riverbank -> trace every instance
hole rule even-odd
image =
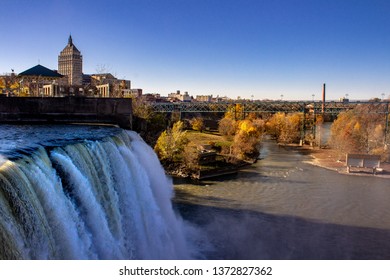
[[[201,132],[188,129],[185,133],[187,143],[182,153],[173,160],[163,160],[161,161],[166,173],[172,177],[179,178],[189,178],[195,180],[200,180],[224,176],[234,174],[238,172],[243,168],[257,161],[258,151],[249,155],[245,154],[243,159],[243,155],[232,152],[234,143],[233,139],[229,139],[223,136],[218,131],[207,131]],[[250,143],[249,146],[254,144]]]
[[[191,169],[187,167],[184,163],[168,164],[163,164],[166,173],[170,176],[176,178],[189,178],[195,180],[200,180],[213,178],[228,175],[234,174],[238,172],[243,168],[251,164],[251,163],[243,161],[238,161],[234,163],[230,163],[225,161],[221,161],[214,162],[214,164],[210,166],[205,167],[196,169]]]
[[[307,146],[299,147],[299,152],[307,154],[312,158],[307,163],[334,171],[343,174],[357,176],[374,176],[386,178],[390,178],[390,163],[386,162],[381,162],[380,168],[383,170],[374,175],[370,169],[354,169],[353,172],[348,173],[347,171],[345,159],[339,159],[337,152],[329,148],[320,149]]]

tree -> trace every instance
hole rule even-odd
[[[201,117],[197,117],[192,119],[191,118],[190,123],[191,125],[193,130],[194,130],[202,132],[203,131],[205,126],[204,127],[204,122],[202,118]]]
[[[300,136],[302,121],[303,118],[302,113],[295,113],[286,115],[285,113],[278,112],[272,116],[266,124],[267,132],[272,136],[279,142],[286,144],[297,142],[300,140]]]
[[[143,97],[134,97],[136,98],[132,98],[132,107],[133,115],[139,118],[146,120],[150,120],[153,116],[154,113],[152,108],[148,103]]]
[[[6,88],[6,83],[4,79],[5,78],[0,77],[0,92],[1,94],[2,90]]]
[[[284,126],[285,114],[286,113],[279,112],[275,114],[267,121],[266,126],[267,133],[277,140],[279,140],[279,138]]]
[[[163,113],[158,113],[154,112],[151,106],[144,98],[140,97],[139,98],[133,97],[132,99],[132,103],[133,117],[135,121],[132,123],[134,124],[133,129],[139,133],[142,137],[149,145],[154,146],[156,142],[159,135],[164,131],[167,126],[168,121],[166,117]]]
[[[259,138],[249,134],[244,131],[239,131],[234,137],[233,145],[232,146],[232,150],[233,154],[236,158],[244,160],[255,159],[258,157],[259,153],[260,144],[260,140]]]
[[[188,142],[185,131],[183,131],[183,122],[179,121],[174,124],[172,128],[169,128],[162,133],[158,139],[154,149],[161,160],[165,160],[171,162],[177,161],[181,159],[183,150],[185,146]]]
[[[266,129],[266,125],[264,120],[259,118],[255,119],[253,119],[252,122],[253,126],[256,128],[256,132],[257,132],[259,136],[261,136],[265,133]]]
[[[253,120],[245,119],[247,120],[240,121],[238,125],[238,133],[244,133],[248,135],[249,136],[260,137],[264,131],[264,121],[263,121],[260,119]]]
[[[232,118],[225,116],[224,118],[219,121],[218,130],[221,135],[224,136],[229,139],[230,138],[231,138],[235,135],[236,131],[236,121]]]
[[[259,153],[262,135],[265,130],[265,125],[263,120],[259,119],[251,120],[247,119],[239,122],[237,130],[233,140],[232,151],[234,156],[239,159],[248,160],[254,160],[258,157]]]
[[[183,161],[185,165],[188,170],[194,171],[199,169],[199,155],[196,146],[192,145],[190,144],[192,143],[187,143],[184,148],[183,153]]]
[[[301,114],[297,113],[293,114],[289,114],[285,116],[284,123],[282,130],[279,137],[279,141],[286,144],[299,142],[298,141],[300,140],[301,126],[301,122],[302,118]]]
[[[344,156],[347,153],[360,153],[377,154],[384,155],[389,153],[386,150],[384,141],[385,135],[385,116],[382,114],[372,113],[379,109],[372,106],[383,106],[381,105],[368,105],[362,104],[349,111],[340,113],[337,118],[333,123],[331,127],[330,145],[338,152],[340,158]]]
[[[243,120],[244,118],[244,106],[240,103],[235,103],[237,104],[232,104],[228,106],[227,111],[224,116],[235,120]]]
[[[15,95],[17,94],[20,88],[20,85],[16,78],[16,75],[12,74],[11,75],[2,77],[0,79],[0,93],[2,93],[4,91],[8,93],[11,93]]]

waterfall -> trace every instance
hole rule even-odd
[[[192,257],[189,252],[182,221],[173,210],[171,200],[173,194],[172,183],[165,174],[154,152],[136,133],[124,130],[118,135],[95,141],[91,140],[49,149],[41,146],[32,153],[13,161],[0,158],[0,259],[187,259]]]

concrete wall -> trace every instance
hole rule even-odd
[[[131,99],[117,98],[96,98],[74,97],[53,98],[45,97],[0,97],[0,123],[91,123],[116,124],[125,129],[132,129],[132,112]]]

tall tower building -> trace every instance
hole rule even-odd
[[[66,47],[61,51],[58,57],[58,71],[59,73],[68,77],[68,84],[72,86],[81,86],[83,78],[82,69],[82,56],[80,52],[73,43],[71,35],[69,36],[68,43]]]

